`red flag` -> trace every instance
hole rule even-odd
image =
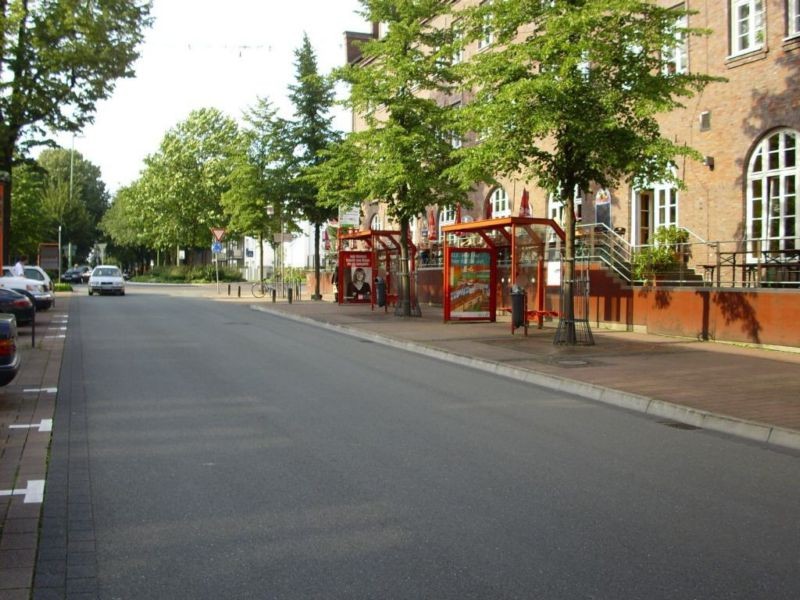
[[[524,189],[522,195],[519,212],[519,217],[531,217],[531,211],[529,201],[529,195],[527,189]]]
[[[434,210],[430,210],[428,217],[428,231],[429,229],[428,237],[431,241],[437,239],[436,218]]]

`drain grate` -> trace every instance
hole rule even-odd
[[[660,424],[665,425],[669,427],[681,430],[685,430],[690,431],[702,429],[703,428],[699,427],[685,423],[678,422],[672,421],[659,421]]]

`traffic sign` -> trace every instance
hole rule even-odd
[[[214,237],[217,242],[221,242],[224,237],[226,230],[225,228],[215,227],[210,228],[210,229]]]
[[[222,244],[218,241],[213,243],[211,248],[213,253],[218,253],[222,252]]]

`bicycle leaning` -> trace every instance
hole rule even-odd
[[[272,285],[265,280],[260,281],[256,282],[252,285],[251,290],[252,295],[257,298],[264,298],[267,294],[271,294],[273,289]]]

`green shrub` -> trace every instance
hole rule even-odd
[[[54,283],[54,291],[57,292],[72,292],[73,290],[72,285],[69,283]]]
[[[216,266],[212,265],[169,265],[153,267],[148,273],[135,277],[133,281],[140,282],[181,283],[207,283],[216,281]],[[232,282],[243,281],[243,279],[238,269],[228,266],[219,268],[219,281]]]
[[[689,247],[687,243],[689,238],[689,232],[672,225],[668,227],[659,227],[653,237],[653,244],[634,253],[632,260],[632,269],[634,280],[645,280],[649,275],[666,272],[677,269],[689,256]]]

